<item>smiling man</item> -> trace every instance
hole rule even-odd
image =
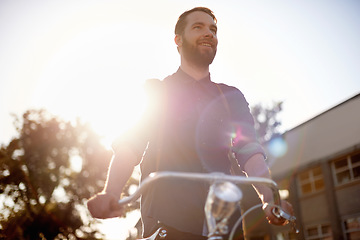
[[[217,33],[216,18],[203,11],[195,11],[190,13],[185,13],[186,21],[187,22],[179,21],[175,28],[175,39],[181,58],[181,68],[185,71],[196,68],[201,69],[205,75],[209,73],[209,66],[212,62],[216,54],[218,41],[217,38]],[[189,23],[185,25],[184,23]]]
[[[175,28],[175,40],[181,60],[180,66],[177,72],[161,81],[155,81],[149,82],[149,90],[155,98],[151,99],[152,103],[142,120],[131,130],[125,134],[113,145],[114,155],[108,174],[108,178],[103,191],[92,198],[88,202],[88,208],[93,216],[99,218],[107,218],[119,216],[123,213],[122,207],[117,205],[123,188],[136,165],[140,164],[142,181],[152,172],[161,171],[202,172],[222,172],[226,174],[231,174],[231,164],[228,158],[229,149],[235,154],[240,170],[244,171],[249,176],[270,177],[269,170],[265,162],[265,153],[256,138],[253,119],[246,100],[239,90],[225,84],[218,84],[211,81],[209,67],[216,55],[218,42],[217,35],[217,20],[212,11],[206,8],[198,7],[183,13],[179,18]],[[180,239],[206,239],[207,232],[204,213],[204,206],[208,188],[202,183],[170,181],[160,182],[141,196],[141,211],[144,237],[148,237],[160,227],[167,230],[167,239],[175,240]],[[255,186],[258,193],[265,206],[273,201],[271,190],[265,187]],[[271,212],[271,207],[265,207],[265,213],[270,223],[278,225],[285,225],[285,219],[278,219]],[[292,206],[286,202],[282,202],[283,208],[292,215]]]

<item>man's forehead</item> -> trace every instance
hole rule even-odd
[[[216,24],[213,18],[208,14],[202,11],[197,11],[190,13],[187,17],[187,21],[188,25],[191,25],[195,23],[203,23],[211,25],[215,25],[216,27]]]

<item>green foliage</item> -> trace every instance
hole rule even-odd
[[[95,220],[89,217],[84,204],[89,197],[102,190],[112,152],[104,147],[100,142],[100,137],[93,132],[87,124],[82,124],[79,120],[74,124],[59,119],[42,110],[30,110],[23,115],[22,120],[17,119],[15,123],[20,136],[14,139],[6,146],[1,146],[0,151],[0,232],[0,238],[13,239],[96,239],[102,237],[94,226]]]
[[[255,127],[259,141],[264,144],[267,141],[280,134],[278,128],[281,124],[281,123],[277,118],[278,114],[282,111],[282,106],[283,102],[275,102],[272,106],[267,108],[260,104],[258,104],[252,107],[251,110],[253,116],[255,121]]]

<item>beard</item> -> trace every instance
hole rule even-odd
[[[202,50],[197,47],[197,45],[192,45],[184,36],[183,39],[183,44],[182,46],[183,50],[184,58],[188,60],[194,64],[200,67],[208,67],[213,61],[215,57],[216,53],[216,47],[211,49],[213,49],[213,51],[200,51]]]

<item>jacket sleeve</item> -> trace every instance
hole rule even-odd
[[[266,155],[264,150],[260,143],[258,142],[254,125],[254,119],[249,109],[249,105],[241,91],[235,88],[230,89],[232,90],[226,92],[226,98],[229,104],[231,122],[233,143],[233,150],[240,166],[243,171],[245,163],[254,155],[258,153],[262,154],[266,159]]]

